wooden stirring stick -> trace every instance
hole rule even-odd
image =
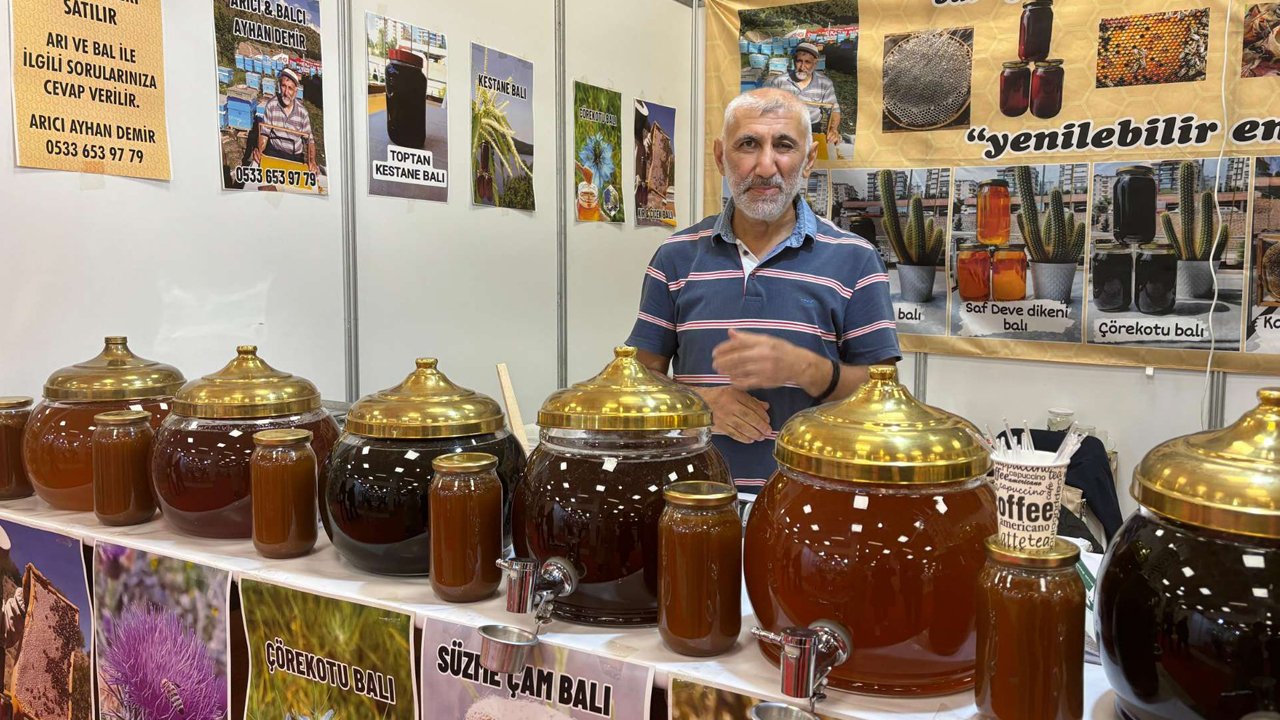
[[[496,368],[508,419],[511,426],[511,430],[527,456],[531,451],[520,411],[506,363],[497,363]]]

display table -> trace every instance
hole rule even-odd
[[[414,615],[419,625],[428,617],[474,626],[490,623],[529,624],[532,618],[518,618],[506,613],[502,597],[470,605],[451,605],[437,600],[426,578],[395,578],[375,576],[356,570],[338,556],[322,534],[316,551],[307,557],[282,561],[267,560],[258,556],[249,540],[211,540],[180,535],[161,519],[139,526],[117,528],[101,526],[93,514],[57,511],[35,498],[0,503],[0,518],[76,537],[91,546],[101,539],[230,571],[234,579],[255,578],[317,594],[383,606]],[[673,675],[685,676],[756,697],[779,699],[777,671],[747,638],[756,618],[750,613],[743,614],[743,636],[735,650],[712,659],[688,659],[666,650],[653,628],[616,630],[580,626],[558,621],[547,626],[541,636],[546,642],[605,655],[653,667],[656,686],[665,688]],[[888,718],[927,720],[967,720],[976,714],[972,692],[924,699],[891,699],[832,692],[818,710],[829,717],[869,720]],[[1085,717],[1094,720],[1116,719],[1112,694],[1100,666],[1085,664]]]

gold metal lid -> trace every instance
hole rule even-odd
[[[965,419],[919,402],[898,382],[895,365],[871,366],[869,379],[850,398],[801,411],[792,417],[784,426],[777,440],[774,453],[778,463],[793,470],[829,479],[865,483],[925,485],[958,482],[985,475],[992,467],[988,452],[979,444],[977,429]]]
[[[51,400],[90,401],[131,400],[173,396],[186,380],[176,367],[136,356],[129,348],[125,336],[109,336],[104,339],[104,349],[94,358],[58,370],[49,377],[44,385],[43,396]]]
[[[957,245],[957,251],[987,251],[990,246],[976,241],[965,241],[967,242],[962,242]]]
[[[1008,181],[1001,179],[989,179],[978,182],[979,187],[991,186],[1007,188],[1009,187]]]
[[[320,391],[309,380],[274,369],[257,355],[257,346],[243,345],[237,348],[237,356],[219,371],[187,383],[175,395],[174,412],[187,416],[216,419],[255,418],[287,415],[311,411],[321,408]]]
[[[1130,493],[1138,502],[1152,511],[1172,519],[1209,529],[1255,537],[1280,539],[1280,386],[1258,390],[1259,405],[1226,428],[1175,438],[1152,449],[1135,469]]]
[[[1017,61],[1006,61],[1002,63],[1002,68],[1013,69],[1020,69],[1028,67],[1030,61],[1023,61],[1019,60]]]
[[[1131,254],[1132,250],[1128,244],[1112,242],[1100,242],[1093,245],[1093,252],[1108,254]]]
[[[704,400],[694,391],[648,369],[636,357],[636,348],[620,345],[614,349],[615,359],[595,377],[554,393],[545,401],[538,415],[538,425],[544,428],[632,431],[688,429],[710,427],[711,413]]]
[[[1042,61],[1036,61],[1033,65],[1037,68],[1041,68],[1060,67],[1064,64],[1064,60],[1060,59],[1047,59]]]
[[[438,370],[436,358],[417,358],[417,369],[400,384],[362,398],[351,407],[346,418],[345,431],[355,435],[380,438],[432,438],[455,437],[493,433],[503,429],[505,421],[501,407],[492,398],[455,384]]]
[[[1138,246],[1139,251],[1154,254],[1171,254],[1175,251],[1171,245],[1163,243],[1146,243]]]
[[[281,446],[308,443],[313,439],[313,433],[309,430],[298,428],[282,428],[259,431],[252,436],[255,444],[263,446]]]
[[[122,425],[135,423],[149,421],[152,415],[149,411],[141,410],[117,410],[95,414],[94,419],[95,424],[118,425]]]
[[[29,406],[33,403],[33,398],[29,396],[0,396],[0,410],[7,410],[24,408]]]
[[[456,453],[439,456],[432,460],[432,466],[435,471],[442,472],[481,472],[497,468],[497,457],[489,453],[473,452],[464,453]]]
[[[1001,564],[1032,569],[1053,569],[1073,566],[1079,561],[1080,549],[1076,544],[1062,538],[1056,538],[1054,546],[1050,549],[1037,551],[1017,550],[1005,547],[998,542],[998,533],[985,539],[987,556]]]
[[[1135,165],[1133,166],[1127,166],[1120,168],[1116,171],[1117,175],[1154,175],[1154,169],[1149,166],[1141,165]]]
[[[732,504],[737,498],[737,492],[735,488],[725,483],[706,481],[680,481],[668,485],[663,488],[663,497],[667,503],[675,505],[693,507],[714,507]]]

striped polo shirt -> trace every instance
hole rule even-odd
[[[765,255],[746,276],[741,253],[731,228],[732,200],[719,216],[712,216],[670,237],[656,252],[645,274],[639,314],[627,344],[672,359],[672,374],[679,383],[707,387],[727,385],[731,381],[712,367],[712,350],[727,339],[729,328],[774,335],[791,343],[845,363],[861,366],[900,358],[887,274],[879,253],[871,243],[816,217],[805,200],[796,198],[797,223],[791,235]],[[756,493],[774,471],[773,441],[784,423],[795,413],[815,405],[817,400],[795,385],[749,392],[769,405],[771,432],[767,440],[746,444],[716,433],[712,440],[724,456],[740,492]]]

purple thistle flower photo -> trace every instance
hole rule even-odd
[[[103,679],[118,698],[122,708],[121,717],[133,720],[220,720],[227,716],[227,685],[225,677],[195,631],[187,627],[175,612],[160,607],[134,605],[124,608],[105,637],[107,646],[101,650],[100,663]]]

